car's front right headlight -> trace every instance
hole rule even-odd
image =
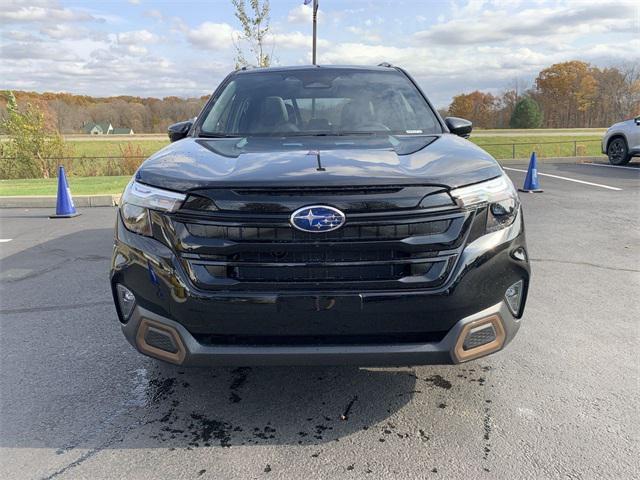
[[[141,235],[152,236],[152,231],[149,210],[155,210],[169,212],[173,212],[180,208],[186,197],[184,194],[179,193],[145,185],[132,180],[127,186],[121,198],[121,204],[120,211],[125,226],[128,230]]]
[[[519,200],[517,192],[509,177],[504,174],[494,179],[476,184],[452,190],[450,193],[456,202],[461,207],[478,206],[483,204],[487,204],[488,208],[486,228],[487,233],[499,230],[512,224],[516,218],[519,206]]]

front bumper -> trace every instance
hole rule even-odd
[[[528,289],[530,271],[527,257],[522,218],[520,213],[513,225],[503,230],[482,236],[466,246],[449,280],[440,289],[409,291],[354,291],[237,292],[215,292],[198,290],[191,283],[171,249],[154,239],[132,234],[118,221],[111,276],[112,289],[119,283],[131,290],[136,298],[136,306],[128,319],[123,318],[116,299],[116,306],[125,336],[131,344],[144,354],[181,365],[327,365],[346,364],[366,366],[434,364],[457,363],[493,353],[501,349],[513,339],[519,327]],[[468,356],[459,348],[469,329],[487,321],[493,322],[497,342]],[[220,339],[272,337],[285,334],[290,339],[329,336],[347,338],[353,341],[307,343],[210,341],[214,337]],[[517,315],[513,315],[505,303],[504,294],[508,287],[520,280],[524,282],[521,304]],[[149,328],[173,345],[168,352],[150,346],[145,338]],[[376,342],[367,343],[370,334],[378,336]],[[427,340],[397,340],[406,334],[407,338]],[[514,252],[525,252],[524,258]]]
[[[127,340],[142,353],[172,363],[188,366],[239,366],[318,365],[396,366],[458,363],[499,351],[513,339],[520,326],[520,321],[512,316],[505,303],[503,302],[460,320],[446,335],[441,341],[433,343],[415,344],[342,345],[324,346],[248,346],[206,345],[198,342],[184,326],[172,320],[153,313],[141,307],[136,307],[129,320],[122,328]],[[498,317],[505,334],[493,345],[481,352],[468,358],[460,358],[461,335],[468,330],[469,326],[477,324],[485,319]],[[170,353],[151,346],[145,340],[145,330],[149,328],[162,331],[173,336],[176,348]]]

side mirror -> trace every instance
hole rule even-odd
[[[634,120],[637,126],[638,124],[640,127],[640,116],[639,116],[634,119]]]
[[[171,142],[177,141],[186,137],[194,123],[193,120],[188,120],[170,125],[168,128],[168,135]]]
[[[469,138],[473,127],[473,123],[468,120],[456,117],[447,117],[444,121],[450,132],[451,133],[460,136],[464,138]]]

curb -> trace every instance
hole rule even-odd
[[[2,196],[0,199],[0,208],[56,208],[57,196]],[[79,208],[100,207],[112,207],[118,205],[121,195],[117,194],[115,195],[83,195],[73,196],[74,205]]]
[[[608,161],[606,156],[602,155],[603,156],[575,157],[537,157],[537,162],[540,164],[549,164],[553,163],[558,164],[575,164],[595,162],[604,160]],[[528,157],[525,158],[507,159],[497,159],[498,163],[502,164],[515,163],[528,163],[531,159]]]

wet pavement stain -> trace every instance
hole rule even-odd
[[[248,375],[252,368],[246,367],[238,367],[231,371],[232,377],[232,381],[230,387],[230,391],[231,391],[229,399],[231,403],[238,403],[242,400],[240,396],[237,391],[242,388],[246,382]]]
[[[423,381],[428,382],[437,387],[442,388],[448,390],[452,388],[452,386],[451,382],[447,380],[440,375],[436,375],[438,374],[432,376],[425,379]]]
[[[485,461],[488,457],[488,453],[490,452],[490,446],[491,446],[489,442],[492,429],[491,422],[492,420],[489,406],[485,406],[484,410],[483,427],[484,433],[483,437],[485,441],[485,444],[483,458]]]
[[[156,378],[149,380],[148,385],[147,392],[151,403],[159,403],[174,394],[175,390],[176,382],[176,378],[167,378],[163,379]]]
[[[227,422],[207,418],[204,415],[192,413],[191,418],[195,421],[189,425],[192,438],[188,445],[194,447],[199,447],[201,443],[205,446],[210,446],[212,440],[217,440],[221,447],[231,447],[231,433],[233,430],[233,426]]]
[[[203,469],[198,472],[198,476],[202,476],[205,472],[206,474],[206,469]]]
[[[272,470],[271,466],[269,465],[271,464],[267,464],[264,469],[264,472],[267,473],[271,472]]]
[[[253,432],[253,436],[256,438],[264,440],[274,439],[275,437],[276,429],[271,427],[272,426],[267,425],[262,429],[255,427]]]
[[[346,407],[344,411],[341,416],[342,421],[343,420],[347,420],[349,416],[349,414],[352,408],[354,403],[357,401],[358,397],[356,394],[351,400]]]

